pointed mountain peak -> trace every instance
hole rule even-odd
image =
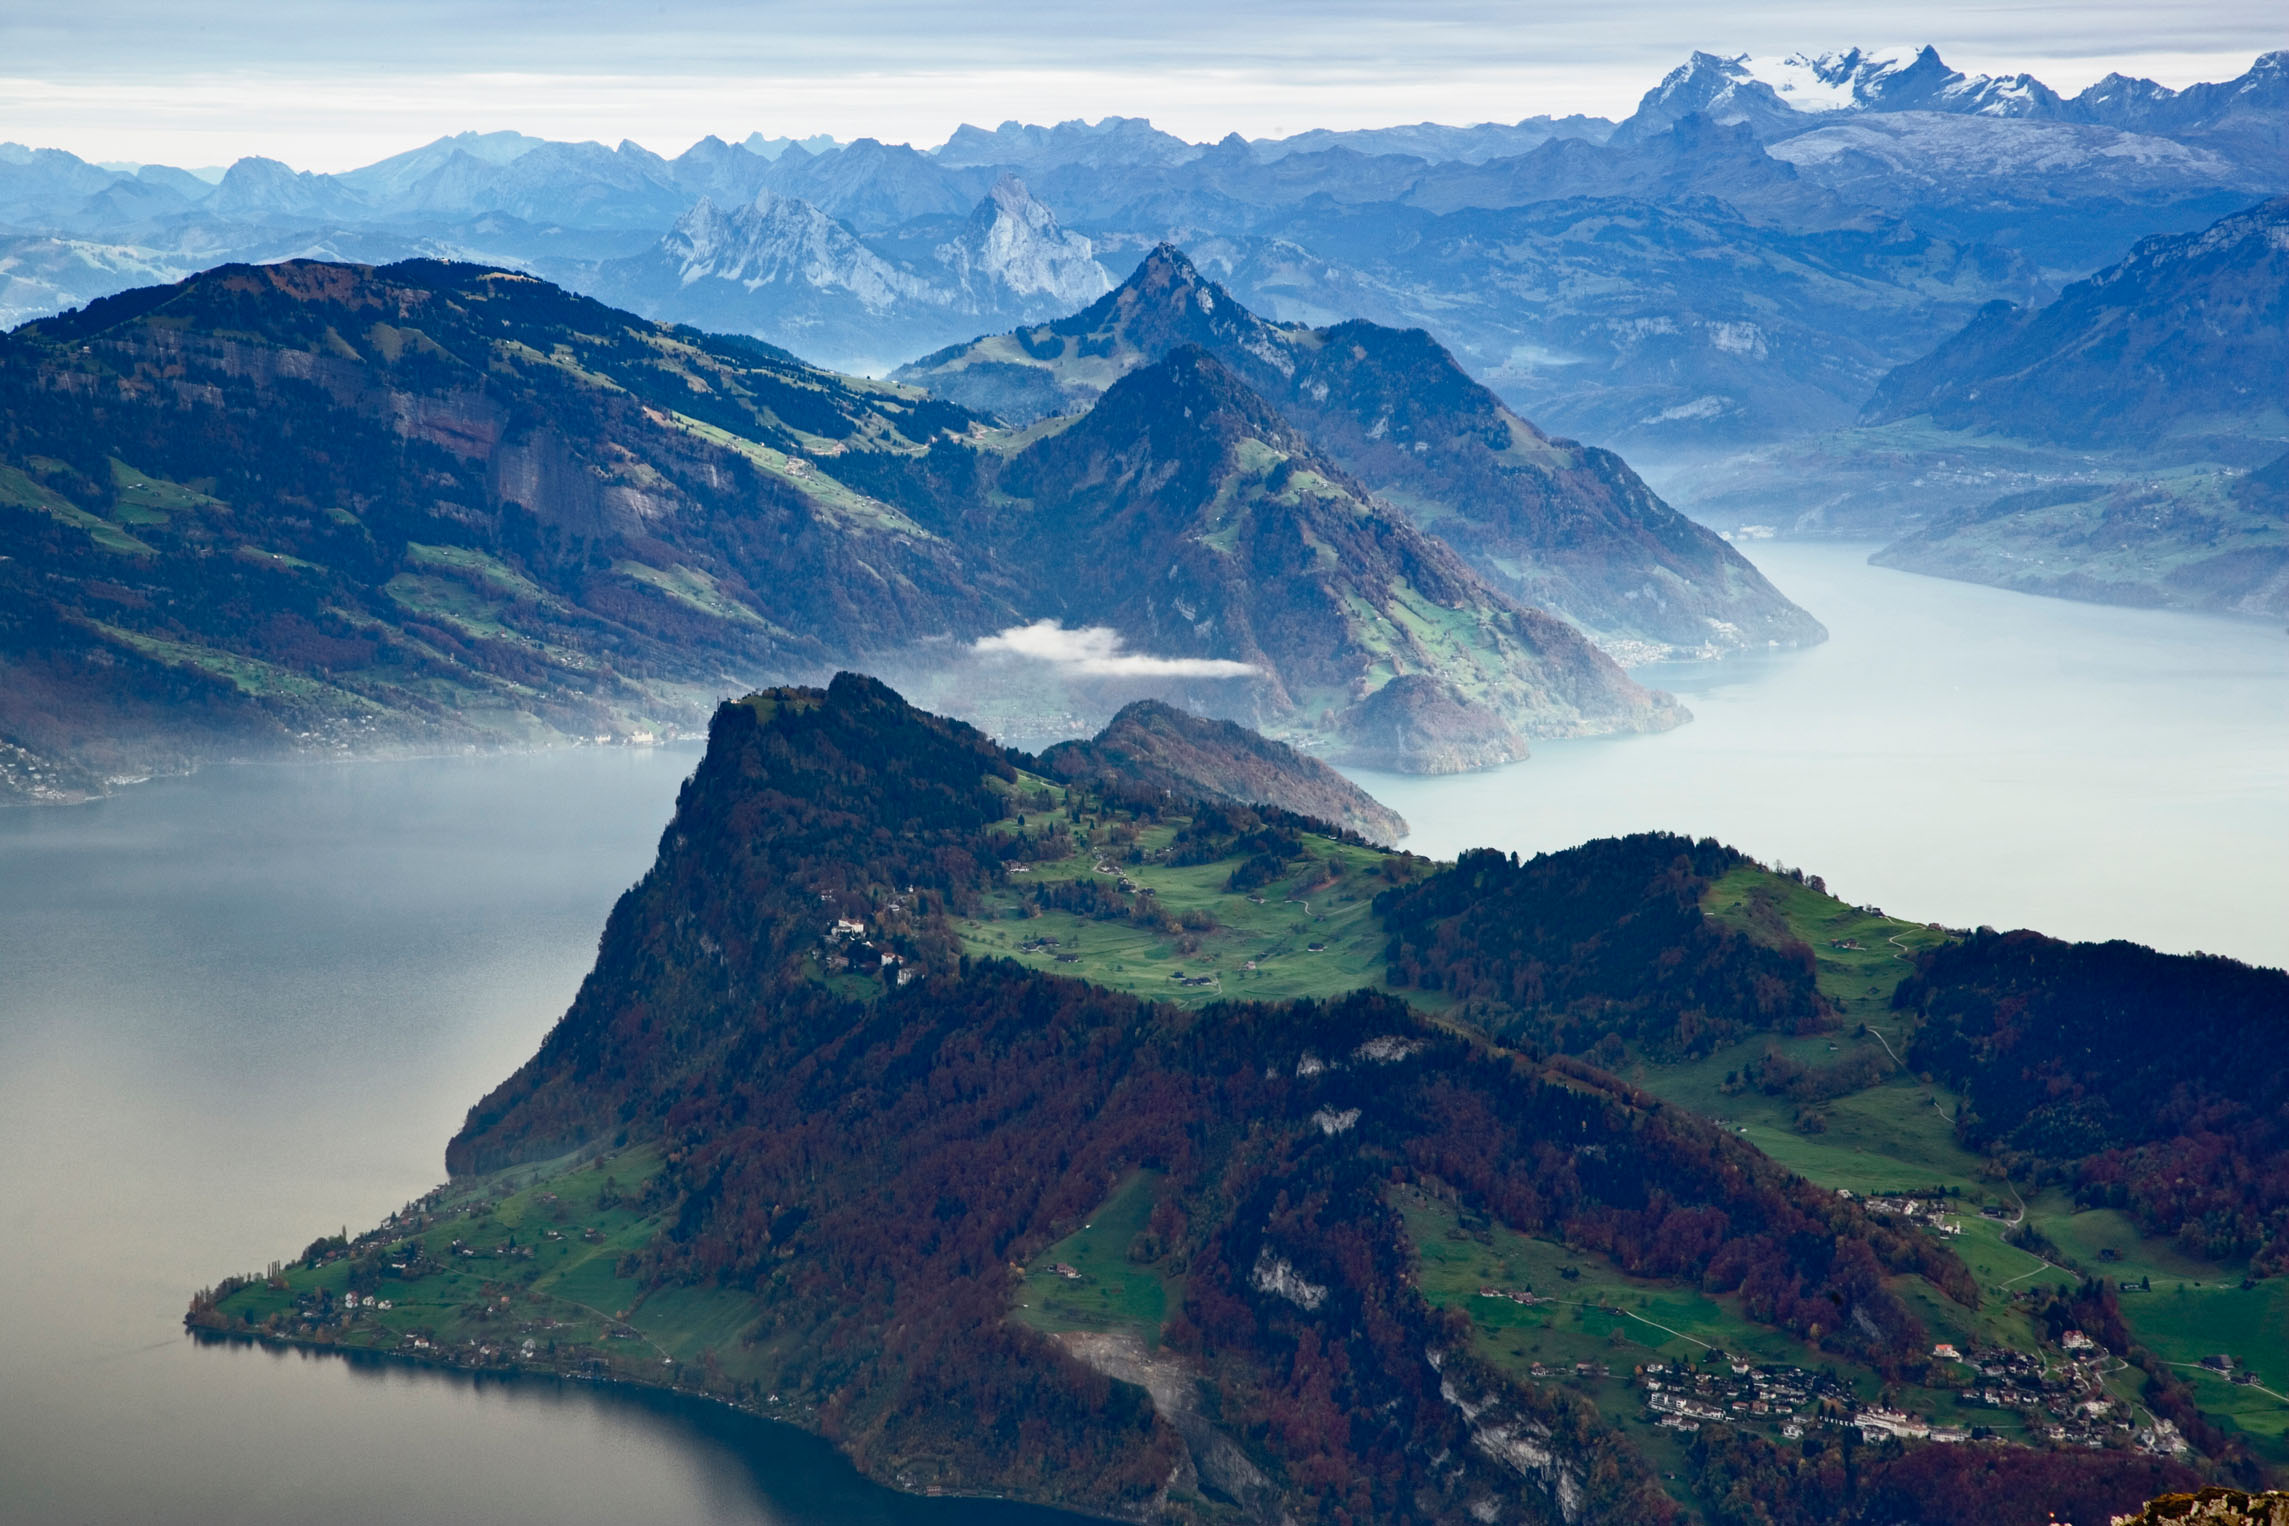
[[[1174,243],[1163,241],[1152,249],[1118,290],[1124,292],[1134,291],[1140,294],[1156,294],[1169,290],[1213,285],[1202,276],[1184,252]]]
[[[1066,309],[1091,303],[1112,285],[1088,238],[1062,228],[1051,209],[1034,197],[1021,177],[1004,170],[972,212],[966,227],[956,238],[934,251],[962,283],[990,307],[1007,308],[1010,299],[1037,312],[1049,303]]]
[[[996,211],[1032,223],[1055,223],[1047,207],[1035,198],[1023,178],[1013,171],[1005,170],[998,175],[973,215],[980,218],[990,218]]]

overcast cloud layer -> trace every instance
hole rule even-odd
[[[852,0],[830,6],[685,0],[649,5],[489,0],[194,0],[79,0],[66,4],[0,3],[0,139],[67,148],[91,159],[207,164],[259,152],[311,169],[347,169],[455,130],[512,128],[557,139],[634,140],[671,155],[701,136],[836,134],[935,145],[960,123],[1138,114],[1194,140],[1419,121],[1513,120],[1541,112],[1625,115],[1644,90],[1693,49],[1761,54],[1930,41],[1958,69],[2033,73],[2069,93],[2114,68],[2177,85],[2238,75],[2257,53],[2289,45],[2281,0],[2219,0],[2185,7],[2109,0],[2015,4],[1718,5],[1639,0],[1566,6],[1470,0],[1280,0],[1243,6],[1200,0],[1108,5],[1066,0],[999,0],[991,6]]]

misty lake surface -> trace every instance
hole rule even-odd
[[[1755,857],[1822,875],[1833,893],[1917,921],[2029,929],[2074,939],[2127,938],[2177,953],[2200,949],[2273,966],[2289,965],[2289,639],[2278,625],[2067,602],[1866,566],[1868,547],[1769,542],[1743,548],[1778,587],[1830,627],[1830,641],[1807,650],[1715,664],[1672,664],[1633,670],[1640,681],[1675,692],[1696,716],[1666,736],[1537,743],[1528,761],[1484,774],[1428,779],[1355,771],[1353,777],[1410,821],[1409,849],[1442,858],[1474,845],[1531,853],[1648,828],[1715,837]]]
[[[1053,1520],[1006,1505],[906,1499],[862,1483],[828,1448],[716,1409],[543,1382],[474,1380],[390,1364],[191,1343],[178,1324],[193,1289],[381,1217],[440,1180],[443,1145],[471,1102],[525,1059],[577,989],[612,901],[648,864],[692,752],[583,749],[544,755],[343,766],[232,768],[151,784],[84,808],[0,812],[0,1407],[0,1515],[12,1522],[578,1521],[971,1523]],[[1542,745],[1525,765],[1457,779],[1362,778],[1415,824],[1411,847],[1443,856],[1474,843],[1530,851],[1651,826],[1710,835],[1824,876],[1836,892],[1921,920],[2020,927],[2289,961],[2289,639],[2268,626],[2069,604],[1866,568],[1863,547],[1761,546],[1755,559],[1834,633],[1826,647],[1750,662],[1645,673],[1693,707],[1696,722],[1668,736]]]

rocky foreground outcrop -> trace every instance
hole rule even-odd
[[[2190,1494],[2169,1494],[2157,1498],[2136,1514],[2116,1518],[2112,1526],[2160,1526],[2164,1523],[2183,1523],[2187,1526],[2289,1526],[2289,1492],[2273,1491],[2255,1494],[2214,1487]]]

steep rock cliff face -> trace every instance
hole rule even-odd
[[[1012,173],[1000,176],[954,239],[936,249],[937,257],[984,313],[1014,306],[1051,305],[1066,307],[1093,302],[1113,285],[1088,238],[1060,226],[1051,210],[1031,195],[1024,182]]]

